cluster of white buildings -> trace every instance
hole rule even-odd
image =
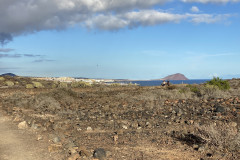
[[[46,77],[44,78],[36,78],[39,79],[53,81],[65,82],[69,83],[74,82],[82,82],[80,81],[85,82],[90,84],[97,83],[112,83],[115,81],[111,79],[81,79],[69,77]]]

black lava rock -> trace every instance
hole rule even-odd
[[[106,151],[102,148],[99,148],[95,149],[93,153],[93,157],[96,158],[100,160],[104,160],[106,157]]]
[[[225,110],[224,107],[217,105],[215,105],[214,108],[215,108],[214,112],[218,112],[222,113],[226,111]]]

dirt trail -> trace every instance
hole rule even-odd
[[[51,157],[47,149],[47,143],[43,141],[37,141],[35,135],[28,133],[27,132],[23,130],[19,130],[15,125],[11,124],[11,123],[8,118],[4,116],[0,113],[0,160],[42,160],[44,159],[53,160],[57,158]]]

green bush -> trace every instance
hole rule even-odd
[[[44,88],[44,86],[39,82],[32,82],[34,87],[37,88]]]
[[[58,84],[54,83],[51,85],[51,88],[57,88]]]
[[[34,88],[33,84],[26,84],[26,89],[30,89]]]
[[[64,82],[60,82],[58,87],[61,88],[68,88],[68,83]]]
[[[220,79],[219,77],[215,77],[211,80],[206,82],[205,85],[205,86],[208,85],[214,86],[219,88],[221,90],[229,90],[230,89],[230,85],[228,81]]]
[[[4,77],[0,77],[0,81],[4,81],[6,79]]]
[[[10,81],[6,81],[5,84],[10,87],[14,86],[14,82]]]

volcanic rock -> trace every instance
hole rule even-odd
[[[106,157],[106,151],[102,148],[96,148],[98,149],[94,150],[93,157],[99,159],[100,160],[104,160]]]

